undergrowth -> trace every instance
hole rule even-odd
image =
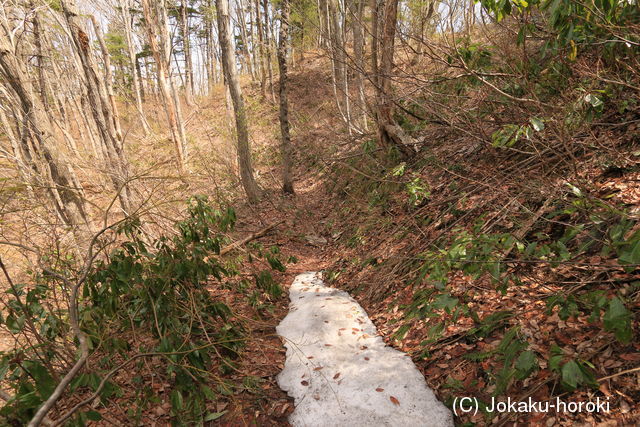
[[[0,411],[6,425],[23,425],[32,418],[37,408],[50,397],[61,377],[78,357],[78,343],[69,321],[68,295],[71,291],[70,283],[82,282],[78,310],[79,327],[85,336],[90,355],[83,369],[71,382],[69,390],[84,398],[72,408],[58,408],[56,422],[70,419],[69,425],[80,425],[101,419],[100,409],[112,399],[128,401],[127,417],[139,423],[144,410],[161,402],[161,395],[168,396],[172,418],[177,425],[200,425],[224,415],[212,409],[219,396],[232,394],[238,385],[222,377],[237,369],[238,358],[247,338],[242,322],[235,318],[229,306],[211,295],[210,288],[213,284],[236,288],[254,304],[268,305],[269,300],[280,297],[282,290],[269,271],[284,271],[285,267],[277,248],[252,250],[251,258],[265,259],[268,268],[256,273],[254,285],[245,280],[233,281],[240,273],[237,262],[219,257],[220,251],[227,241],[225,234],[233,228],[236,217],[232,208],[215,208],[202,196],[190,199],[187,219],[176,223],[177,234],[147,243],[139,221],[133,218],[119,224],[113,238],[121,242],[102,258],[92,263],[86,274],[75,268],[74,256],[58,254],[45,258],[46,268],[31,273],[32,283],[17,283],[7,292],[9,297],[7,316],[1,321],[15,337],[26,344],[18,349],[2,353],[0,361],[0,378],[13,395]],[[123,371],[127,372],[125,381],[135,386],[133,395],[114,380]],[[94,399],[101,404],[88,406]]]

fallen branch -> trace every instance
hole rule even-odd
[[[242,246],[251,241],[261,237],[268,233],[272,229],[285,222],[285,219],[280,221],[272,224],[258,231],[251,234],[245,238],[239,241],[235,242],[228,246],[224,248],[222,248],[219,255],[221,256],[226,254]]]
[[[598,382],[600,382],[619,376],[631,373],[640,371],[640,367],[630,369],[626,370],[607,376],[597,379]]]

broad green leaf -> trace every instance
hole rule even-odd
[[[615,297],[609,301],[609,306],[603,317],[604,326],[607,331],[613,332],[618,340],[624,343],[630,342],[632,335],[631,314],[627,309],[622,301],[619,298]]]
[[[570,389],[574,389],[583,382],[583,376],[582,371],[576,361],[572,360],[562,366],[561,372],[562,378],[563,383],[567,385]]]
[[[536,132],[540,132],[540,131],[544,130],[545,126],[543,121],[541,119],[537,118],[534,117],[529,120],[533,128]]]
[[[210,413],[205,416],[204,421],[207,422],[216,420],[222,417],[227,411],[224,411],[220,412]]]
[[[537,358],[533,351],[528,350],[521,353],[517,359],[515,363],[516,374],[516,378],[521,380],[528,377],[538,366]]]
[[[92,410],[85,413],[86,416],[88,420],[94,421],[98,421],[102,420],[102,417],[100,413]]]

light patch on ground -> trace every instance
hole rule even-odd
[[[325,286],[317,273],[304,273],[297,276],[290,289],[290,312],[277,328],[277,333],[284,338],[287,350],[285,367],[278,377],[278,385],[295,399],[295,409],[289,420],[295,426],[331,426],[338,425],[361,426],[453,426],[452,415],[427,386],[424,378],[407,355],[385,345],[372,322],[359,304],[344,291]]]

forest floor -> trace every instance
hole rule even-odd
[[[310,271],[325,271],[325,283],[348,291],[367,312],[386,344],[409,354],[440,401],[449,403],[453,395],[488,395],[486,373],[496,368],[487,361],[472,361],[464,357],[474,352],[489,351],[499,343],[504,329],[472,344],[461,339],[471,320],[459,320],[446,329],[431,354],[425,355],[421,342],[426,339],[431,319],[407,320],[404,311],[417,289],[405,284],[403,276],[390,261],[409,256],[426,247],[434,227],[417,222],[430,217],[446,225],[458,222],[442,201],[461,196],[448,190],[469,184],[451,172],[430,166],[431,176],[421,176],[431,184],[432,197],[424,206],[407,208],[405,185],[391,191],[389,208],[371,208],[367,193],[371,171],[359,164],[346,166],[338,176],[335,166],[354,155],[348,150],[362,145],[364,139],[346,135],[335,111],[329,66],[319,55],[310,55],[292,71],[290,94],[295,152],[295,196],[284,196],[279,190],[279,163],[276,156],[278,139],[277,106],[260,100],[255,86],[246,89],[259,180],[265,187],[261,203],[251,206],[236,202],[237,220],[234,238],[238,240],[271,224],[282,223],[258,241],[265,247],[277,245],[283,254],[298,259],[275,277],[286,291],[262,307],[252,307],[241,294],[213,282],[209,289],[216,299],[228,304],[249,337],[233,371],[217,379],[234,384],[233,393],[221,394],[209,411],[224,414],[211,425],[285,425],[294,408],[293,401],[278,385],[276,378],[285,366],[285,348],[275,329],[288,312],[288,288],[298,274]],[[456,297],[470,291],[483,316],[508,309],[515,313],[512,325],[521,325],[540,355],[548,355],[551,342],[560,342],[578,352],[593,349],[595,361],[613,373],[635,366],[640,360],[640,346],[633,342],[625,347],[608,344],[612,337],[597,333],[584,318],[565,322],[545,312],[544,298],[560,289],[549,285],[548,277],[535,270],[536,281],[503,294],[481,282],[457,273],[452,279]],[[472,422],[478,425],[523,423],[542,426],[597,425],[601,426],[632,425],[640,411],[640,376],[619,376],[610,390],[605,382],[598,390],[559,394],[549,370],[541,368],[525,390],[508,390],[519,394],[536,388],[531,396],[540,401],[559,395],[565,400],[586,401],[597,395],[612,397],[612,413],[606,417],[542,414],[520,419],[479,416],[455,419],[457,423]],[[170,196],[184,200],[188,192],[218,193],[217,174],[226,173],[233,178],[233,150],[224,133],[229,131],[221,92],[201,102],[200,111],[190,112],[190,131],[199,143],[194,156],[202,167],[188,189]],[[506,202],[510,182],[505,182],[494,166],[500,162],[467,142],[443,140],[441,152],[433,153],[448,163],[472,171],[464,178],[482,180],[484,193],[462,200],[458,213],[506,208],[501,217],[509,215]],[[103,410],[104,420],[100,425],[126,425],[136,386],[124,371],[116,379],[129,394]],[[154,389],[162,399],[155,407],[145,408],[142,422],[146,425],[170,425],[171,405],[162,384],[154,384]],[[171,152],[169,145],[160,157],[140,156],[138,167],[144,168],[150,160],[169,163]],[[602,177],[602,187],[621,185],[620,178]],[[155,151],[155,142],[141,138],[133,143]],[[640,194],[639,186],[629,184],[620,195]],[[398,340],[398,329],[410,323],[411,330]],[[458,225],[470,227],[473,219],[464,215]],[[358,179],[365,183],[361,188],[343,185]],[[144,374],[153,385],[153,365]],[[385,172],[386,165],[376,164],[371,169]],[[526,205],[529,193],[517,199]],[[386,176],[371,179],[377,186]],[[603,343],[608,346],[602,354],[597,354]],[[551,279],[578,280],[572,276]],[[527,181],[516,175],[511,181]],[[217,169],[206,167],[218,161]],[[490,178],[475,175],[479,170]],[[349,242],[357,237],[357,247]],[[637,196],[628,203],[638,204]]]
[[[283,253],[298,258],[297,264],[290,266],[281,280],[283,286],[289,286],[297,274],[308,271],[323,271],[332,274],[331,285],[348,290],[367,312],[387,344],[410,354],[429,385],[441,401],[450,401],[456,395],[491,397],[483,373],[496,369],[492,361],[472,361],[465,357],[475,352],[491,351],[503,338],[502,331],[470,344],[462,338],[470,320],[463,319],[446,329],[431,354],[425,355],[421,343],[427,336],[431,319],[407,322],[405,310],[417,289],[402,284],[396,268],[378,269],[380,265],[408,255],[429,235],[398,237],[398,229],[405,224],[416,225],[418,216],[427,217],[422,209],[433,210],[436,219],[445,214],[437,197],[448,200],[458,177],[447,169],[433,168],[429,182],[440,191],[417,213],[394,207],[381,213],[366,209],[366,195],[344,192],[338,197],[334,186],[336,178],[327,166],[343,159],[340,148],[330,152],[327,147],[355,146],[363,142],[340,132],[331,101],[330,78],[320,59],[311,57],[292,77],[293,123],[299,123],[293,136],[299,155],[295,170],[297,195],[287,198],[272,188],[259,205],[241,208],[238,216],[246,222],[239,231],[245,234],[281,220],[286,222],[262,241],[278,245]],[[512,288],[504,294],[484,283],[459,273],[451,278],[454,290],[462,295],[472,289],[474,303],[485,315],[506,310],[517,314],[512,323],[532,339],[532,348],[546,359],[554,342],[559,342],[579,354],[590,354],[602,375],[635,367],[640,360],[638,343],[617,347],[609,335],[598,334],[584,317],[562,321],[556,312],[548,315],[544,301],[548,296],[561,291],[554,281],[575,279],[561,268],[548,273],[525,271],[521,273],[536,276],[529,286]],[[609,414],[567,413],[546,413],[502,416],[482,414],[455,419],[457,423],[471,422],[475,424],[563,426],[577,425],[590,426],[635,425],[640,413],[635,375],[614,377],[614,382],[604,382],[598,390],[579,389],[573,392],[560,392],[560,386],[545,366],[521,389],[508,389],[514,399],[526,396],[542,402],[558,396],[565,401],[587,402],[599,397],[612,403]],[[274,329],[287,313],[288,297],[272,301],[273,312],[261,329],[255,329],[243,362],[246,368],[256,367],[256,374],[262,378],[261,394],[247,392],[235,397],[226,414],[218,422],[222,425],[284,425],[293,408],[293,401],[277,386],[276,377],[284,365],[284,348]],[[444,144],[437,156],[447,162],[487,174],[467,179],[485,183],[485,192],[467,202],[479,210],[503,207],[501,190],[513,184],[503,179],[492,167],[502,161],[486,154],[469,155],[469,146],[465,141]],[[635,194],[630,181],[602,174],[599,165],[585,161],[583,171],[605,188],[623,185],[622,198]],[[351,234],[365,238],[356,250],[344,243]],[[398,329],[407,324],[412,328],[399,340]],[[539,171],[534,170],[520,180],[534,179]],[[472,218],[459,225],[470,226]],[[351,180],[346,174],[336,179]],[[354,168],[355,176],[363,175]],[[375,260],[375,265],[362,261]],[[441,220],[446,224],[450,216]]]

